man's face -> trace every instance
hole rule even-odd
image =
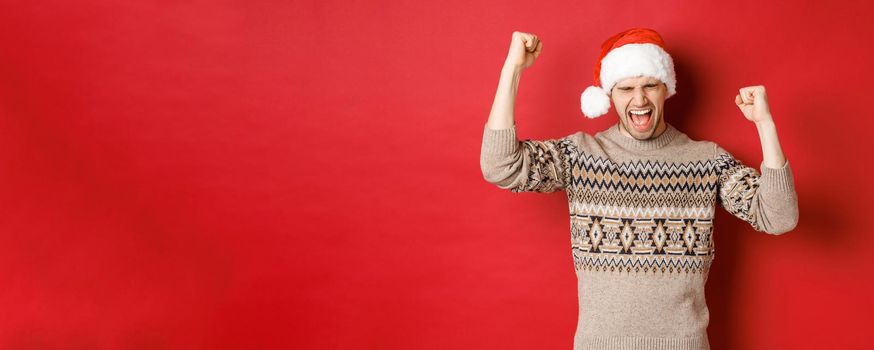
[[[663,108],[667,93],[667,88],[665,84],[656,78],[644,76],[624,79],[615,85],[611,91],[611,99],[619,117],[623,133],[640,140],[644,140],[661,134],[665,127]],[[642,115],[638,112],[647,112]]]

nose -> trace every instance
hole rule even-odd
[[[641,89],[635,89],[635,91],[632,102],[637,106],[644,106],[647,104],[647,100],[644,91]]]

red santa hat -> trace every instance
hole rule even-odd
[[[623,79],[642,76],[650,76],[660,80],[666,84],[668,91],[666,98],[673,96],[676,92],[676,79],[672,57],[664,49],[664,41],[656,31],[646,28],[632,28],[616,34],[609,38],[602,44],[599,58],[594,71],[594,85],[587,87],[581,95],[581,110],[587,118],[596,118],[608,112],[611,102],[610,95],[614,85]]]

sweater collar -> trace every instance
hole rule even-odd
[[[603,132],[604,136],[608,139],[618,144],[623,148],[643,151],[659,149],[667,145],[675,139],[680,133],[678,130],[671,125],[667,123],[664,132],[657,137],[646,140],[639,140],[622,134],[620,130],[620,123],[618,122]]]

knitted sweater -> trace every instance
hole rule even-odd
[[[797,198],[788,161],[779,169],[768,168],[762,163],[760,172],[740,162],[714,142],[693,140],[669,124],[664,132],[656,138],[642,141],[620,134],[618,123],[594,135],[578,132],[559,139],[519,141],[514,127],[500,130],[485,128],[481,152],[481,167],[485,181],[512,192],[566,192],[569,206],[571,252],[578,283],[579,316],[573,349],[710,349],[706,331],[710,315],[705,300],[705,284],[715,253],[712,231],[716,199],[728,212],[750,224],[754,230],[779,235],[794,228],[798,219]]]

